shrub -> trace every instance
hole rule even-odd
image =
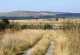
[[[66,30],[75,30],[80,28],[80,24],[71,22],[65,22],[67,23],[63,23],[63,29]]]
[[[9,27],[10,29],[19,30],[21,29],[21,25],[17,23],[13,23],[15,24],[10,24]]]
[[[44,27],[44,29],[53,29],[52,25],[48,24],[45,24]]]
[[[0,30],[4,30],[8,28],[9,27],[9,23],[8,19],[2,19],[2,21],[0,23]]]

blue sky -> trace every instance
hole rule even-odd
[[[35,11],[33,10],[37,11],[35,10],[39,11],[41,10],[42,11],[55,11],[68,12],[80,12],[80,0],[0,0],[0,12],[6,11],[19,10],[28,10]]]

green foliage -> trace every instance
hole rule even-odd
[[[44,29],[53,29],[52,25],[48,24],[45,24],[44,27]]]
[[[7,19],[2,19],[2,22],[6,24],[9,24],[9,20]]]
[[[53,29],[53,26],[52,25],[47,23],[45,24],[25,24],[21,25],[18,23],[11,23],[13,24],[9,23],[8,19],[3,19],[0,23],[0,30],[9,29],[19,30],[24,29]]]
[[[52,29],[53,28],[52,25],[48,24],[40,24],[36,25],[32,24],[28,25],[24,24],[26,25],[22,25],[21,28],[22,29]]]
[[[19,30],[21,29],[21,25],[17,23],[13,23],[15,24],[10,24],[9,27],[10,29]]]
[[[9,23],[8,19],[2,19],[2,21],[0,23],[0,30],[4,30],[8,28],[9,27]]]

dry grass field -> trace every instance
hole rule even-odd
[[[80,40],[80,31],[78,30],[48,30],[34,29],[23,29],[25,30],[20,30],[13,32],[9,30],[7,30],[4,32],[0,32],[0,55],[80,55],[80,42],[79,44]],[[56,22],[61,22],[59,21],[55,21]],[[51,22],[55,22],[53,21],[51,21]],[[79,21],[78,19],[77,22]],[[49,21],[44,21],[47,22]]]

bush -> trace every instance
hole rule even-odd
[[[21,29],[52,29],[53,28],[52,25],[48,24],[44,24],[32,25],[34,24],[26,25],[27,24],[23,25],[22,24]]]
[[[9,19],[3,19],[0,23],[0,30],[9,29],[17,30],[26,29],[53,29],[53,26],[52,25],[47,23],[48,24],[27,24],[21,25],[18,23],[12,23],[10,24],[8,20]]]
[[[44,27],[44,29],[53,29],[52,25],[48,24],[45,24]]]
[[[9,27],[10,29],[19,30],[21,29],[21,25],[17,23],[13,23],[15,24],[10,24]]]
[[[9,24],[9,20],[7,19],[2,19],[2,22],[6,24]]]
[[[21,29],[26,29],[27,27],[27,25],[23,25],[22,24]]]
[[[8,19],[2,19],[2,21],[0,23],[0,30],[4,30],[8,28],[9,28],[9,23]]]
[[[70,22],[65,22],[67,23],[63,23],[63,29],[66,30],[79,30],[80,28],[80,23],[76,23]]]

